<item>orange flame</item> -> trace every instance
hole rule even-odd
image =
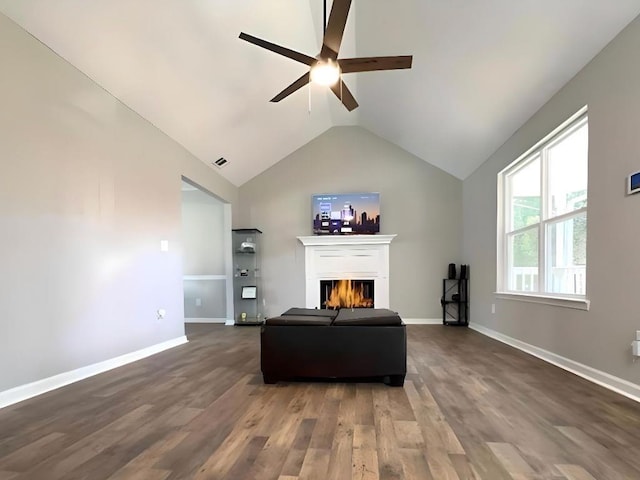
[[[363,285],[354,286],[354,282],[349,280],[338,280],[333,287],[328,299],[325,303],[326,308],[353,308],[360,307],[369,308],[373,306],[373,300],[371,299],[365,298],[363,291]]]

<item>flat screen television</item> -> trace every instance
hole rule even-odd
[[[316,194],[312,196],[313,233],[317,235],[343,235],[366,234],[375,234],[380,232],[380,193],[355,193],[351,194]]]

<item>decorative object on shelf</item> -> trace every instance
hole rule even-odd
[[[234,311],[235,325],[261,325],[264,317],[263,312],[264,304],[261,294],[260,266],[261,258],[261,230],[254,228],[234,229],[232,233],[232,248],[235,271],[233,281]]]
[[[464,264],[462,264],[460,270],[460,279],[468,279],[468,265]],[[455,278],[455,277],[456,276],[452,277]]]
[[[451,262],[448,266],[448,279],[455,279],[457,275],[456,268],[456,264],[452,263]]]
[[[247,241],[241,243],[239,249],[240,252],[247,253],[255,253],[256,245],[252,242]]]
[[[256,299],[257,297],[257,287],[255,286],[243,286],[242,289],[241,298],[246,299]]]

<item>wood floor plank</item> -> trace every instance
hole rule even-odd
[[[432,476],[430,468],[425,456],[425,451],[422,449],[402,448],[400,451],[402,466],[403,466],[404,478],[409,479],[434,480],[439,480]]]
[[[422,325],[408,326],[408,371],[404,388],[391,388],[380,383],[290,382],[264,386],[259,367],[259,328],[239,328],[219,325],[188,325],[187,333],[190,343],[0,410],[0,480],[169,480],[207,478],[238,480],[364,479],[443,480],[509,480],[527,478],[538,480],[640,479],[640,405],[471,330]]]
[[[23,447],[4,457],[0,462],[0,470],[19,472],[23,472],[29,469],[35,464],[39,463],[47,458],[55,452],[58,447],[57,443],[64,437],[64,434],[57,432],[53,432]]]
[[[375,388],[373,391],[375,426],[376,432],[378,459],[378,467],[379,475],[381,480],[392,480],[401,479],[403,475],[403,470],[402,465],[398,451],[398,442],[395,433],[387,389],[383,388]]]
[[[426,456],[429,469],[434,479],[451,480],[459,480],[459,477],[448,454],[442,448],[433,448],[428,451]]]
[[[281,472],[281,476],[297,477],[299,475],[311,438],[317,420],[314,418],[306,418],[301,421],[291,448],[288,453],[283,467]]]
[[[300,473],[298,477],[299,480],[326,480],[326,476],[331,455],[331,451],[328,449],[308,448]]]
[[[353,480],[379,480],[380,477],[379,472],[379,461],[376,449],[366,448],[357,448],[353,450],[351,475]]]
[[[407,397],[405,389],[395,388],[390,390],[389,388],[388,395],[391,413],[394,420],[405,421],[416,421],[415,416]]]
[[[171,475],[170,471],[137,466],[123,467],[115,476],[111,476],[108,480],[130,480],[134,479],[147,480],[166,480]]]
[[[487,444],[497,458],[514,480],[531,480],[535,475],[535,473],[531,467],[522,457],[516,448],[512,444],[489,442]]]
[[[69,477],[70,472],[93,458],[108,447],[123,439],[135,430],[139,420],[147,415],[152,408],[152,405],[144,405],[125,414],[114,422],[52,456],[28,471],[27,475],[32,478],[46,478],[52,480]]]
[[[194,480],[209,478],[224,478],[239,459],[249,452],[244,452],[243,447],[248,444],[255,446],[260,445],[255,453],[254,457],[261,451],[269,436],[259,434],[262,430],[255,427],[263,421],[265,417],[273,413],[269,406],[275,405],[273,402],[278,390],[272,389],[260,396],[255,409],[249,409],[238,420],[221,445],[211,455],[194,476]],[[249,450],[252,455],[254,450]]]
[[[174,431],[153,444],[131,460],[121,468],[108,477],[108,480],[125,480],[133,478],[144,478],[149,473],[160,475],[158,472],[166,472],[169,477],[170,471],[157,469],[155,466],[165,453],[170,451],[185,439],[189,432]]]
[[[597,480],[590,473],[580,466],[576,465],[556,465],[556,467],[564,476],[568,480]]]
[[[414,411],[428,450],[437,454],[441,459],[437,462],[440,471],[448,461],[448,457],[444,454],[465,454],[464,450],[454,433],[445,424],[442,413],[437,404],[426,388],[422,388],[420,394],[417,390],[413,381],[406,382],[405,390],[410,403]],[[451,476],[452,465],[451,469],[446,468]]]
[[[303,421],[301,413],[305,410],[305,403],[308,398],[306,394],[307,388],[288,387],[284,391],[289,393],[289,402],[284,402],[270,415],[274,415],[280,420],[278,424],[271,432],[263,449],[257,456],[252,468],[246,477],[257,480],[264,480],[274,478],[283,471],[294,441],[298,438],[297,434]]]
[[[340,400],[333,398],[328,394],[323,404],[322,408],[318,414],[318,418],[322,418],[322,422],[317,422],[310,441],[310,448],[321,450],[330,450],[333,443],[333,439],[337,424],[338,418],[338,413],[340,405]]]
[[[215,473],[211,474],[208,478],[215,480],[222,478],[237,479],[246,478],[250,478],[249,475],[258,456],[262,451],[269,437],[252,437],[237,457],[231,468],[222,475]]]
[[[559,426],[556,428],[569,439],[573,442],[566,447],[568,450],[573,445],[585,454],[585,458],[580,462],[576,462],[576,464],[581,464],[593,472],[596,477],[613,478],[619,475],[633,479],[638,470],[614,452],[597,442],[583,431],[580,428],[568,426]]]
[[[398,444],[398,448],[417,449],[423,449],[426,445],[417,421],[394,421],[393,426]]]
[[[377,447],[376,430],[374,425],[360,425],[358,424],[354,426],[354,431],[353,448],[373,449],[374,451]]]
[[[373,406],[372,387],[370,384],[358,384],[356,391],[356,423],[360,425],[374,425],[374,415]]]
[[[347,385],[342,384],[342,388],[336,428],[333,439],[327,473],[326,480],[351,480],[352,453],[353,447],[354,425],[356,414],[356,386],[351,384]]]
[[[449,457],[460,480],[482,480],[481,476],[480,476],[471,463],[466,455],[455,454],[451,454]]]

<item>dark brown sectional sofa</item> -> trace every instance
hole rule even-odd
[[[402,386],[406,373],[406,327],[397,313],[387,309],[355,308],[327,310],[292,308],[278,317],[267,318],[261,330],[261,367],[265,383],[275,383],[279,381],[322,378],[352,380],[381,380],[392,386]]]

